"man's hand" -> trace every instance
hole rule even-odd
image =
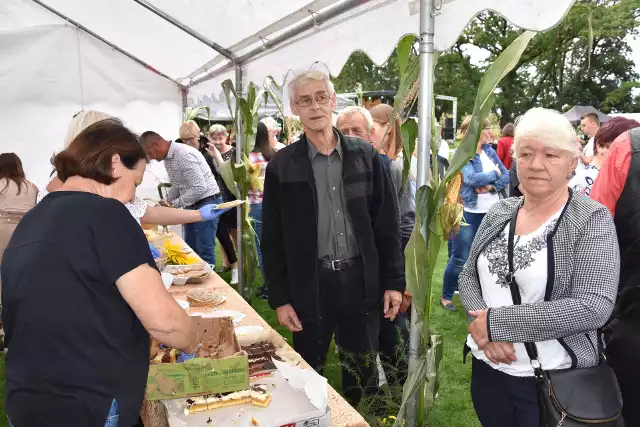
[[[287,304],[277,308],[276,311],[279,323],[283,326],[288,328],[292,332],[299,332],[303,330],[302,324],[298,318],[296,313],[291,304]]]
[[[497,364],[502,363],[510,365],[513,362],[517,360],[515,353],[515,348],[513,343],[503,342],[490,342],[485,345],[483,350],[485,355],[492,363]]]
[[[403,298],[401,292],[393,290],[387,290],[384,294],[384,299],[383,308],[384,318],[389,319],[393,321],[397,315],[401,305]]]
[[[399,311],[399,313],[404,313],[408,311],[411,305],[412,301],[412,294],[409,292],[405,290],[405,291],[402,297],[402,302]]]
[[[171,204],[165,200],[163,199],[162,199],[157,203],[161,206],[166,207],[171,207]]]
[[[468,326],[468,331],[471,333],[472,337],[480,349],[484,349],[489,341],[487,325],[487,310],[472,311],[468,314],[475,318]]]

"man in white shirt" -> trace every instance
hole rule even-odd
[[[590,138],[588,142],[584,148],[581,158],[582,163],[586,165],[590,164],[593,158],[594,154],[594,137],[600,127],[600,121],[596,113],[588,113],[582,117],[581,122],[581,127],[584,134]]]
[[[196,210],[205,205],[223,203],[219,188],[209,166],[201,153],[189,145],[165,140],[155,132],[147,131],[141,135],[140,140],[146,153],[151,159],[164,162],[171,184],[167,197],[167,201],[177,208]],[[219,218],[217,217],[213,220],[184,225],[185,242],[206,262],[215,266],[215,236]]]
[[[272,117],[269,116],[262,119],[261,122],[265,124],[267,128],[269,136],[269,140],[271,148],[276,152],[287,146],[279,141],[278,137],[281,131],[281,125]]]

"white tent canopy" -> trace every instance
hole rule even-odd
[[[82,109],[98,109],[119,117],[137,132],[152,129],[171,139],[176,136],[187,94],[194,104],[205,96],[212,98],[219,94],[221,80],[236,77],[234,65],[241,65],[244,84],[251,80],[260,87],[267,75],[282,83],[289,70],[307,69],[318,61],[336,76],[352,52],[363,50],[378,64],[384,62],[402,35],[419,32],[419,2],[414,0],[242,0],[224,1],[186,0],[3,0],[0,5],[0,124],[3,131],[2,151],[15,151],[22,159],[29,177],[41,187],[46,184],[50,171],[49,160],[53,152],[61,148],[67,125],[72,115]],[[485,9],[495,9],[516,25],[537,31],[552,27],[563,17],[573,0],[436,0],[434,47],[442,52],[450,47],[473,16]],[[143,185],[147,190],[156,186],[150,175]],[[158,176],[164,169],[150,165]]]

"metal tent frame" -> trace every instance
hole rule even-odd
[[[269,54],[296,38],[306,38],[308,32],[324,23],[347,15],[355,9],[371,4],[373,8],[387,6],[397,0],[364,0],[314,1],[304,8],[282,18],[228,48],[221,46],[174,17],[158,8],[147,0],[132,0],[138,5],[209,47],[220,55],[194,70],[186,77],[187,81],[173,78],[156,69],[143,60],[120,47],[40,0],[30,0],[144,67],[177,85],[183,93],[183,107],[187,107],[187,91],[199,84],[234,69],[236,90],[242,94],[244,83],[243,67],[247,62]],[[429,126],[432,120],[434,49],[445,50],[455,32],[464,27],[475,15],[484,10],[491,9],[499,11],[516,26],[539,31],[553,27],[562,19],[575,0],[409,0],[401,2],[408,4],[411,15],[419,11],[419,47],[420,63],[418,116],[419,120],[418,167],[417,183],[419,187],[428,183],[430,136]],[[412,320],[410,338],[410,371],[415,370],[420,344],[420,332],[416,325],[418,312],[412,307]],[[407,419],[409,427],[416,426],[416,404],[415,397],[407,409]],[[242,160],[242,141],[238,141],[237,162]],[[540,8],[538,15],[520,12],[525,6],[530,11]],[[448,34],[441,40],[435,41],[436,30]],[[244,279],[240,276],[239,291],[244,295]],[[445,19],[436,20],[448,8],[445,15],[452,25]],[[238,232],[240,242],[243,224],[239,223]],[[241,247],[237,247],[239,259],[242,260]],[[237,135],[241,138],[242,130],[238,129]],[[319,10],[311,10],[311,4]],[[447,97],[438,98],[452,100]]]

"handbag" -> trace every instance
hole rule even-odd
[[[532,342],[524,343],[534,371],[537,387],[541,427],[583,427],[587,425],[596,425],[600,427],[624,426],[621,415],[622,409],[622,399],[615,373],[607,363],[601,345],[601,334],[598,330],[598,346],[599,364],[593,367],[552,370],[543,370],[539,361],[536,344]],[[509,269],[506,279],[509,285],[514,305],[521,304],[520,290],[515,280],[513,262],[516,220],[519,209],[515,210],[510,223],[508,242],[508,265]],[[550,298],[550,292],[546,292],[545,299]]]

